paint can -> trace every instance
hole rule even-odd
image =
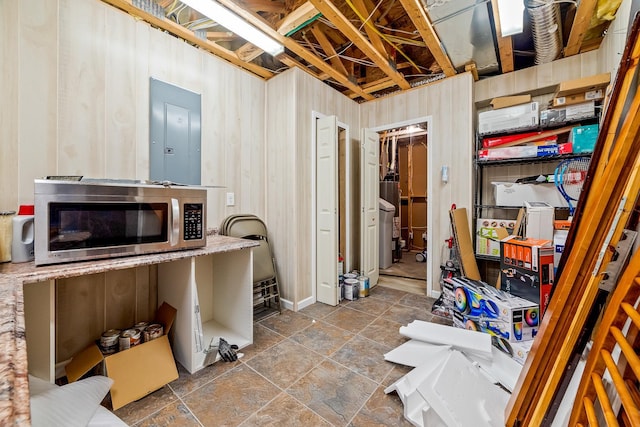
[[[131,328],[133,329],[128,329],[123,331],[120,335],[119,340],[119,350],[122,351],[128,349],[137,345],[141,343],[141,333],[139,330]]]
[[[106,355],[116,353],[119,347],[119,338],[122,330],[114,329],[109,329],[101,334],[99,347],[102,353]]]
[[[159,338],[163,335],[163,326],[159,324],[151,324],[146,327],[143,334],[144,340],[144,342],[152,341],[153,340]]]
[[[359,274],[353,273],[345,273],[343,276],[344,279],[357,279],[358,275]]]
[[[149,322],[141,321],[143,322],[139,322],[134,325],[133,328],[134,329],[138,330],[143,334],[147,326],[149,326]],[[141,338],[144,340],[144,336],[142,334]]]
[[[348,278],[344,280],[344,298],[347,300],[353,300],[356,298],[353,296],[357,295],[358,284],[358,280],[354,278]]]
[[[344,279],[343,275],[340,275],[339,278],[338,284],[339,288],[338,293],[338,300],[339,302],[343,300],[344,298]]]
[[[359,288],[359,297],[361,298],[368,297],[369,295],[369,280],[368,276],[358,276]]]

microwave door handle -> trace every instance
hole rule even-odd
[[[176,246],[178,243],[179,235],[180,211],[180,207],[178,199],[172,198],[171,201],[171,207],[170,230],[170,238],[169,242],[172,246]]]

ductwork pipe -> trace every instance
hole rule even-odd
[[[525,5],[531,19],[531,23],[534,45],[536,53],[535,60],[536,65],[552,62],[560,56],[562,50],[561,17],[559,5],[552,0],[525,0]]]

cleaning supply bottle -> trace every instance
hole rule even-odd
[[[16,213],[15,211],[0,211],[0,262],[6,262],[11,261],[12,235],[12,220]]]
[[[11,250],[11,262],[16,263],[28,262],[34,259],[34,205],[21,205],[17,215],[13,217],[12,221],[13,235]]]

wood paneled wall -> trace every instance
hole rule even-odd
[[[267,81],[267,183],[267,222],[279,270],[282,297],[294,305],[309,303],[315,293],[314,287],[313,252],[311,245],[314,233],[313,218],[313,203],[315,180],[312,168],[314,151],[312,135],[313,113],[337,116],[338,120],[349,128],[349,142],[351,165],[351,174],[346,180],[352,183],[359,183],[358,157],[359,141],[358,104],[296,68]],[[359,207],[359,194],[353,193],[351,202]]]
[[[264,216],[265,196],[265,123],[264,118],[265,86],[262,80],[176,38],[159,31],[119,10],[97,0],[25,0],[0,3],[2,42],[0,46],[2,75],[3,111],[0,115],[2,147],[0,154],[0,210],[16,210],[19,204],[33,203],[33,179],[47,175],[82,175],[91,177],[148,179],[149,175],[149,78],[153,77],[198,93],[202,94],[202,184],[227,187],[209,190],[208,227],[217,227],[228,214],[244,212]],[[229,191],[235,192],[236,206],[225,207],[225,193]]]
[[[471,218],[473,203],[473,113],[472,103],[473,97],[473,79],[470,73],[465,73],[458,76],[433,83],[398,95],[369,102],[360,105],[360,126],[366,128],[374,128],[428,116],[432,117],[429,131],[428,154],[430,167],[427,174],[432,192],[427,200],[428,208],[428,238],[431,250],[428,255],[427,276],[428,285],[435,291],[439,291],[440,257],[442,244],[450,236],[449,209],[454,202],[458,208],[466,207]],[[449,166],[449,183],[443,183],[440,175],[442,165]]]
[[[378,127],[430,115],[432,119],[429,154],[433,166],[429,171],[429,181],[433,183],[429,236],[433,243],[429,279],[434,289],[438,289],[440,245],[449,234],[448,210],[453,202],[472,211],[472,157],[475,102],[552,85],[564,79],[584,76],[614,69],[625,42],[626,30],[625,1],[600,50],[474,83],[467,74],[359,105],[297,69],[292,69],[266,82],[97,0],[26,0],[0,2],[0,90],[3,96],[0,118],[0,210],[16,209],[19,204],[33,203],[33,179],[47,175],[68,174],[115,178],[148,178],[148,120],[149,76],[202,94],[202,184],[223,185],[225,189],[209,189],[208,227],[218,226],[224,217],[233,213],[253,213],[266,220],[280,272],[283,297],[295,307],[313,298],[313,256],[310,245],[313,231],[312,112],[335,116],[349,128],[352,175],[346,179],[359,183],[358,161],[360,129]],[[224,207],[225,192],[236,192],[236,206]],[[449,165],[449,184],[440,181],[440,166]],[[355,193],[352,202],[358,205],[360,196]]]

